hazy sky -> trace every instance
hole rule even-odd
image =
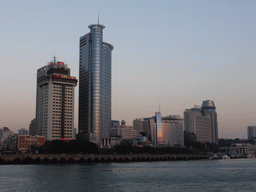
[[[0,128],[7,127],[16,132],[19,128],[24,127],[28,129],[30,122],[35,116],[36,88],[36,70],[45,65],[56,55],[58,60],[65,62],[71,70],[71,75],[79,78],[79,37],[89,32],[88,25],[98,23],[98,12],[100,16],[100,23],[105,25],[103,39],[115,47],[112,53],[112,119],[119,120],[125,119],[129,126],[135,118],[153,116],[160,106],[162,115],[183,115],[184,110],[195,105],[201,105],[203,100],[214,100],[218,116],[219,128],[219,138],[247,138],[247,126],[256,125],[255,114],[256,76],[255,72],[256,50],[256,0],[141,0],[117,1],[53,0],[36,1],[28,0],[0,0],[0,64],[1,68],[0,87]],[[77,118],[78,86],[76,92],[76,104],[75,127],[79,126]]]

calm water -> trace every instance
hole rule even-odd
[[[0,165],[0,191],[90,191],[178,191],[242,191],[256,191],[256,159],[235,159],[233,160],[205,160],[189,161],[149,162],[127,163],[103,163],[95,164],[35,165]]]

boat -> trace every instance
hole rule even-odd
[[[225,159],[231,159],[229,156],[225,155],[223,155],[222,158],[223,159],[227,160]]]

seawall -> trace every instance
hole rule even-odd
[[[0,156],[0,165],[9,164],[44,164],[53,163],[51,164],[58,163],[95,163],[102,162],[100,163],[109,162],[131,162],[152,161],[162,161],[185,160],[189,160],[208,159],[207,155],[180,154],[123,154],[125,155],[119,154],[17,154],[19,155],[11,154],[4,154]]]

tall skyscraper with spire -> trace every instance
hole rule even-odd
[[[89,25],[90,32],[80,38],[79,77],[79,139],[84,139],[84,140],[93,142],[101,146],[105,146],[109,145],[111,122],[111,53],[114,48],[111,44],[103,42],[103,30],[106,26],[99,24],[99,20],[97,24]]]

